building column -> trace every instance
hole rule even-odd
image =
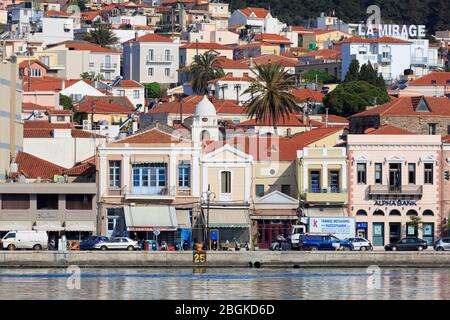
[[[107,179],[108,175],[107,168],[107,160],[105,155],[101,155],[100,158],[100,163],[99,182],[99,192],[98,197],[99,197],[98,201],[101,201],[101,197],[105,194],[106,194],[107,188]]]
[[[322,176],[321,189],[328,188],[328,169],[326,163],[322,164]]]
[[[301,191],[302,194],[306,192],[307,189],[309,189],[309,185],[308,180],[309,179],[308,164],[307,165],[304,161],[301,169],[303,170],[303,189]],[[308,191],[309,193],[309,190]]]
[[[172,189],[173,190],[175,190],[172,192],[175,192],[176,187],[177,175],[176,176],[177,169],[177,158],[175,155],[171,154],[169,156],[169,184],[168,188],[170,193]]]
[[[341,176],[342,174],[341,181],[342,179],[341,185],[343,190],[348,190],[347,189],[347,165],[345,161],[344,161],[341,167]],[[346,192],[348,191],[344,191]]]
[[[245,168],[245,172],[244,194],[244,200],[248,202],[250,201],[251,183],[252,180],[251,177],[252,172],[250,164],[246,164]]]
[[[123,183],[124,191],[127,192],[131,192],[131,189],[129,188],[130,180],[130,158],[128,155],[124,155],[123,158]]]
[[[199,159],[199,155],[195,152],[192,159],[192,196],[196,197],[200,196],[200,174]]]

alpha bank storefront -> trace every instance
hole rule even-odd
[[[378,200],[369,200],[370,204],[362,205],[353,205],[353,215],[355,215],[355,220],[356,236],[365,238],[372,242],[373,246],[383,246],[388,243],[396,242],[407,236],[416,236],[426,240],[431,247],[435,240],[436,230],[439,226],[438,219],[439,219],[438,210],[439,208],[433,205],[426,205],[422,204],[417,200],[404,200],[400,199],[392,200],[376,199]]]

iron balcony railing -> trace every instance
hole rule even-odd
[[[403,185],[399,186],[387,185],[370,185],[368,191],[370,196],[371,195],[422,195],[423,189],[423,187],[419,185]]]
[[[169,63],[173,62],[173,55],[148,55],[146,59],[147,63],[153,63],[157,62],[164,63]]]

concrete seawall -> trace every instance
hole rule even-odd
[[[76,265],[82,267],[109,267],[113,268],[122,267],[247,267],[252,266],[263,267],[366,267],[370,265],[376,265],[382,267],[450,267],[450,252],[363,252],[274,252],[270,251],[208,252],[206,264],[193,264],[193,252],[92,252],[88,251],[52,252],[17,251],[18,252],[2,251],[0,255],[0,267],[6,268],[11,267],[28,267],[32,268],[65,267],[71,265]]]

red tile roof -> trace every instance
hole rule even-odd
[[[72,176],[84,176],[86,175],[95,173],[95,167],[96,166],[91,163],[81,163],[69,169],[63,171],[64,176],[65,175]]]
[[[179,143],[183,141],[183,140],[175,136],[173,136],[168,133],[161,131],[156,128],[152,128],[137,133],[133,135],[120,140],[118,140],[112,143],[113,145],[118,144],[130,143],[131,144],[164,144]]]
[[[253,63],[255,64],[262,65],[272,63],[280,64],[284,67],[294,67],[298,65],[298,61],[293,59],[273,54],[267,54],[269,55],[264,55],[258,56],[253,58]],[[240,60],[245,63],[250,64],[250,60],[249,58],[245,58],[245,59]]]
[[[126,43],[140,42],[147,43],[153,42],[158,43],[173,43],[173,41],[171,38],[157,34],[147,34],[140,37],[139,37],[135,40],[134,38],[125,42]]]
[[[68,12],[52,10],[48,10],[44,12],[44,16],[47,17],[52,17],[50,16],[58,17],[56,16],[69,17],[73,15],[69,13]]]
[[[442,137],[442,142],[449,143],[450,141],[450,135],[449,135]]]
[[[37,59],[33,60],[30,61],[26,60],[25,60],[20,63],[19,64],[19,69],[26,68],[30,65],[30,66],[36,63],[38,64],[46,69],[48,69],[48,66],[44,64],[44,63],[39,60],[35,60]]]
[[[71,123],[52,123],[47,120],[25,120],[24,125],[23,124],[24,130],[29,129],[51,129],[58,128],[56,129],[67,128],[71,128],[73,127]]]
[[[50,110],[54,108],[52,107],[39,105],[34,103],[22,103],[22,111],[26,111],[41,110]]]
[[[59,110],[51,109],[53,110],[49,110],[46,112],[50,115],[71,115],[74,113],[70,110],[66,110],[62,109],[63,110]]]
[[[240,9],[238,10],[243,13],[245,16],[249,17],[253,14],[258,18],[265,18],[269,13],[266,9],[262,8],[254,8],[248,7],[250,8]]]
[[[322,114],[321,117],[323,123],[325,123],[326,119],[327,116],[328,118],[328,122],[331,123],[341,123],[344,125],[348,125],[349,123],[348,119],[344,117],[339,116],[330,114],[328,116],[324,114]]]
[[[376,129],[374,128],[366,129],[365,134],[376,135],[412,135],[416,133],[414,133],[405,129],[400,128],[390,125],[384,125]]]
[[[83,81],[89,84],[89,81],[82,80],[78,79],[71,79],[65,80],[61,78],[54,77],[48,76],[42,77],[24,77],[23,82],[23,89],[25,92],[40,91],[55,91],[55,92],[63,90],[63,81],[64,83],[64,88],[67,88],[80,81]]]
[[[189,42],[191,43],[186,43],[180,46],[180,49],[196,49],[215,50],[233,50],[233,49],[227,46],[216,43],[196,42]]]
[[[313,57],[317,59],[335,59],[340,58],[341,54],[340,51],[328,49],[322,49],[314,51],[308,53],[302,54],[301,57]]]
[[[98,53],[105,53],[120,54],[120,52],[112,49],[103,47],[92,43],[86,42],[70,42],[70,41],[65,43],[65,47],[70,50],[83,51],[88,51]]]
[[[256,34],[256,35],[253,40],[256,41],[266,42],[275,43],[291,43],[291,41],[287,38],[283,36],[281,36],[277,34],[262,33],[260,34]]]
[[[84,113],[92,113],[95,109],[95,113],[100,114],[113,114],[117,113],[124,114],[130,113],[134,111],[134,107],[129,107],[121,105],[112,101],[106,101],[98,99],[85,99],[73,108],[75,112]]]
[[[255,80],[249,77],[239,77],[227,76],[223,76],[225,77],[218,78],[208,81],[208,83],[215,83],[220,81],[223,82],[229,82],[227,81],[234,82],[251,82]]]
[[[27,178],[36,178],[40,177],[46,179],[53,179],[54,175],[61,175],[66,168],[60,166],[27,153],[23,152],[18,152],[15,158],[14,162],[18,164],[18,172],[23,175]]]
[[[315,100],[317,102],[322,102],[324,96],[321,92],[309,89],[297,89],[293,91],[292,92],[292,93],[298,100],[302,102],[311,99]]]
[[[450,72],[433,72],[429,74],[421,77],[409,82],[408,86],[435,86],[433,85],[440,86],[449,86],[450,88]],[[432,83],[433,80],[436,83]]]
[[[81,12],[81,16],[85,21],[89,21],[94,19],[96,17],[100,15],[100,10],[96,10],[98,11],[93,11]]]
[[[143,86],[143,85],[136,81],[132,80],[121,80],[119,83],[112,87],[117,88],[142,88]]]
[[[297,114],[291,114],[291,115],[279,118],[276,124],[278,128],[283,126],[288,127],[309,127],[310,125],[313,127],[322,127],[323,123],[317,121],[311,120],[310,121],[306,120],[302,121],[302,116]],[[266,126],[273,126],[271,119],[265,119],[262,121],[258,121],[255,119],[252,119],[239,123],[238,126],[243,127]]]
[[[450,117],[450,99],[443,97],[425,97],[402,97],[371,109],[358,113],[350,117],[351,118],[370,116],[422,116],[427,115],[437,117],[441,116]],[[425,111],[416,111],[416,107],[421,99],[424,99],[430,110],[429,112]]]
[[[412,42],[392,37],[369,38],[356,37],[353,37],[346,39],[336,43],[338,44],[349,43],[386,43],[405,44],[409,44]]]
[[[244,63],[241,61],[232,60],[227,58],[223,56],[220,56],[215,59],[218,63],[219,66],[223,69],[249,69],[248,65]]]

